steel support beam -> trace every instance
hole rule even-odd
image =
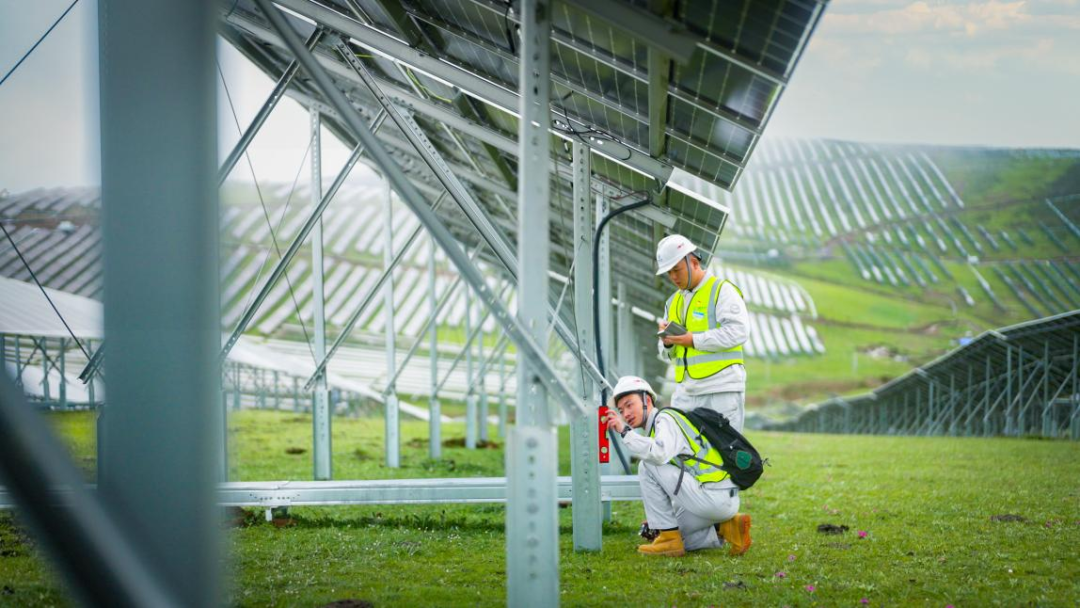
[[[91,492],[86,486],[82,474],[71,461],[64,446],[51,431],[48,422],[27,402],[21,389],[8,377],[6,368],[0,365],[0,478],[7,486],[0,489],[0,509],[20,507],[20,518],[30,525],[38,540],[70,584],[77,598],[87,605],[180,606],[183,599],[169,585],[166,575],[148,561],[138,533],[124,526],[127,520],[112,509],[100,493]],[[56,492],[67,494],[64,500],[56,500]]]
[[[599,389],[591,377],[581,374],[582,398],[586,404],[591,404],[588,415],[571,420],[571,460],[574,495],[578,498],[572,513],[574,550],[579,551],[601,551],[603,511],[600,499],[599,426]],[[591,158],[588,148],[581,143],[573,142],[573,246],[575,322],[577,329],[577,343],[582,350],[595,352],[592,313],[592,296],[591,289],[593,268],[591,246],[595,223],[591,187]]]
[[[463,358],[468,358],[473,343],[480,333],[479,327],[472,327],[470,322],[466,330],[468,331],[465,344],[452,361],[443,378],[437,386],[437,391],[441,391],[442,389],[449,380],[451,375]],[[501,301],[512,286],[508,283],[498,295],[499,301]],[[467,371],[466,375],[468,387],[466,391],[467,395],[471,390],[472,374]],[[480,319],[480,324],[483,324],[491,314],[491,310],[485,310]]]
[[[610,237],[611,229],[603,231],[600,240],[599,255],[597,261],[598,267],[593,269],[599,276],[598,284],[599,312],[600,317],[599,327],[600,335],[594,337],[596,341],[601,341],[603,352],[609,353],[610,360],[614,363],[614,338],[612,312]],[[595,197],[595,226],[600,223],[610,210],[608,198],[599,192]],[[603,506],[603,519],[606,523],[611,521],[612,509],[610,502],[605,502]],[[612,466],[609,462],[600,465],[600,475],[611,474]],[[608,381],[613,385],[618,378],[612,372],[614,365],[609,365],[608,370]],[[590,238],[590,252],[592,239]]]
[[[1070,431],[1072,439],[1080,439],[1080,335],[1074,335],[1072,350],[1072,374],[1071,372],[1072,383],[1071,400],[1073,405],[1073,409],[1070,419]]]
[[[448,83],[477,98],[515,116],[520,116],[520,97],[518,93],[494,83],[452,63],[424,53],[372,27],[358,22],[336,11],[307,0],[281,0],[277,3],[345,34],[362,46],[380,54],[390,57],[426,74]],[[599,147],[592,150],[611,160],[665,184],[671,172],[671,166],[634,148],[629,148],[630,158],[612,157],[609,152]],[[548,113],[544,123],[550,125],[551,118],[568,119],[572,128],[587,131],[585,123],[578,120]],[[551,133],[569,139],[565,134],[555,131]]]
[[[317,110],[311,110],[311,137],[312,203],[316,208],[317,219],[311,233],[313,300],[314,330],[314,354],[316,358],[324,358],[326,351],[325,305],[324,290],[324,255],[323,230],[320,206],[322,197],[321,160],[321,118]],[[314,480],[332,480],[332,463],[331,426],[332,422],[326,376],[325,372],[319,375],[314,386],[312,400],[313,450]],[[302,232],[297,238],[302,239]]]
[[[394,285],[392,270],[394,262],[393,207],[393,191],[389,182],[386,182],[386,192],[383,218],[384,222],[383,232],[384,248],[384,272],[387,278],[383,288],[384,300],[383,314],[385,329],[385,343],[387,378],[393,378],[396,374],[396,341]],[[384,407],[385,411],[385,449],[386,467],[391,468],[400,468],[400,436],[399,403],[395,384],[389,381],[385,389]]]
[[[478,232],[513,278],[518,279],[519,261],[509,242],[493,224],[488,216],[458,179],[455,171],[451,170],[437,150],[412,117],[401,114],[382,91],[372,74],[358,59],[343,39],[335,47],[374,96],[391,119],[399,128]],[[592,375],[600,376],[591,361],[576,346],[576,341],[557,313],[552,312],[558,333],[571,351]],[[550,157],[535,160],[543,168],[546,176],[550,161]],[[546,294],[541,302],[547,304],[548,300]]]
[[[433,237],[429,241],[428,263],[429,315],[429,358],[431,390],[429,396],[429,457],[434,460],[441,458],[441,404],[439,400],[437,388],[438,372],[438,317],[441,307],[436,301],[436,288],[437,284],[436,265],[436,259],[437,245]],[[448,285],[445,300],[448,301],[455,288]],[[419,336],[416,344],[420,343]],[[420,331],[421,336],[425,333]]]
[[[542,369],[537,365],[538,360],[527,357],[518,361],[517,420],[507,444],[507,505],[506,528],[507,550],[507,606],[557,606],[559,602],[559,570],[557,492],[558,443],[554,425],[554,413],[549,410],[548,388],[541,380]],[[550,34],[551,4],[546,0],[521,0],[522,15],[519,124],[520,164],[528,169],[519,176],[518,211],[518,320],[537,344],[545,345],[548,310],[549,220],[550,186],[548,167],[550,155]],[[575,417],[586,413],[579,407]]]
[[[478,371],[474,376],[474,385],[477,389],[475,396],[477,400],[477,410],[478,440],[486,443],[489,439],[488,425],[487,421],[488,415],[488,407],[486,389],[485,372],[488,362],[485,358],[484,353],[484,331],[483,327],[485,322],[478,323],[479,339],[477,342],[477,359],[482,362]]]
[[[506,438],[508,425],[508,406],[506,398],[506,382],[507,378],[506,371],[506,356],[501,356],[499,362],[499,426],[498,430],[500,438]]]
[[[322,482],[275,481],[235,482],[221,484],[218,488],[218,505],[225,506],[268,508],[302,506],[376,505],[391,504],[466,504],[503,503],[507,502],[507,479],[503,477],[472,478],[370,480],[342,480]],[[640,484],[636,475],[614,475],[602,477],[600,491],[603,499],[613,501],[641,501]],[[577,503],[579,497],[573,492],[571,478],[566,476],[557,478],[557,501]],[[11,488],[0,488],[0,509],[8,509],[14,506]],[[165,606],[169,604],[157,602],[145,602],[138,605]],[[42,492],[45,501],[53,497],[47,493]],[[87,486],[78,486],[76,490],[88,491]],[[63,448],[57,447],[56,454],[63,453]],[[106,604],[112,605],[116,602],[107,600]]]
[[[299,68],[298,62],[292,61],[279,78],[274,88],[248,127],[244,132],[220,168],[218,174],[218,185],[221,186],[225,181],[247,149],[289,87]],[[314,49],[324,33],[317,27],[309,37],[305,45],[309,50]]]
[[[463,349],[466,366],[466,391],[465,395],[466,409],[465,417],[466,425],[465,448],[470,449],[475,449],[477,444],[477,402],[474,390],[475,380],[473,373],[473,346],[474,340],[479,333],[479,328],[473,329],[473,298],[471,293],[467,290],[465,294],[465,308],[464,327],[468,339]]]
[[[110,343],[109,406],[100,495],[113,514],[122,515],[123,537],[138,539],[142,559],[138,570],[150,569],[165,581],[167,598],[180,605],[203,606],[218,604],[220,563],[216,537],[219,515],[213,503],[213,485],[221,471],[220,372],[216,355],[221,342],[217,260],[218,208],[215,183],[216,159],[213,4],[205,2],[106,0],[99,3],[102,231],[104,248],[104,329]],[[116,561],[95,562],[88,554],[79,567],[121,574],[133,564]],[[82,525],[71,528],[71,541],[108,532]],[[99,602],[155,605],[153,601],[121,596]],[[177,59],[162,70],[162,57]],[[162,525],[163,520],[184,525]]]
[[[417,333],[418,337],[430,333],[432,328],[436,326],[438,316],[449,302],[457,288],[461,283],[462,279],[459,275],[447,288],[441,298],[439,298],[425,323]],[[413,344],[397,366],[395,372],[387,382],[387,387],[395,384],[418,349],[422,341],[419,337]],[[437,395],[441,386],[438,382],[437,355],[434,369],[430,395]],[[430,286],[429,299],[434,302],[434,282],[432,279]],[[437,336],[431,343],[432,352],[435,353],[437,348]],[[475,259],[479,247],[478,245],[470,255],[470,259]],[[383,395],[387,394],[385,387]]]
[[[633,321],[627,297],[627,287],[621,280],[616,287],[618,303],[616,310],[617,341],[614,356],[615,363],[620,375],[639,375],[634,363],[636,347],[636,343],[633,336]]]
[[[225,361],[229,352],[246,329],[265,300],[281,277],[285,275],[288,266],[300,249],[304,241],[320,222],[322,215],[360,158],[363,149],[363,145],[357,145],[329,189],[309,216],[259,292],[244,312],[219,355],[220,361]],[[371,130],[378,131],[386,117],[384,113],[380,113],[371,123]],[[325,371],[322,365],[315,374],[320,374]],[[304,390],[311,389],[310,384]]]
[[[505,306],[495,298],[481,274],[458,247],[455,239],[430,207],[426,205],[418,191],[372,132],[364,125],[358,112],[335,86],[331,78],[310,52],[305,49],[298,36],[269,0],[254,0],[318,87],[340,114],[343,120],[365,147],[373,160],[382,170],[404,202],[433,236],[469,284],[495,313],[497,319],[517,346],[521,358],[530,361],[542,371],[537,377],[572,415],[582,415],[585,411],[584,407],[550,364],[543,350],[531,336],[527,327],[508,312]]]
[[[314,373],[305,384],[305,390],[309,389],[319,374],[324,372],[329,362],[348,336],[363,313],[375,300],[388,280],[394,269],[399,265],[416,241],[423,230],[423,226],[418,226],[410,235],[386,268],[345,323],[343,328],[325,356],[319,362]],[[433,212],[438,209],[444,199],[441,194],[430,210]]]

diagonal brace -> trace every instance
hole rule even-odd
[[[528,329],[497,299],[479,271],[458,246],[456,240],[432,209],[425,204],[419,192],[372,132],[364,125],[359,113],[335,86],[333,81],[325,70],[305,47],[299,37],[269,0],[254,0],[301,64],[357,137],[367,148],[372,159],[379,167],[402,199],[421,222],[455,265],[475,292],[480,295],[522,353],[536,369],[535,379],[545,385],[555,399],[575,417],[587,414],[585,406],[561,378],[539,345],[530,337]]]
[[[226,357],[255,315],[278,281],[284,274],[310,232],[321,219],[324,212],[358,161],[364,149],[364,145],[357,145],[335,180],[318,205],[312,212],[270,275],[257,296],[248,306],[222,350],[219,360],[224,361]],[[372,122],[370,128],[375,131],[380,128],[386,117],[385,113],[380,112]]]
[[[514,281],[517,282],[517,257],[506,238],[500,233],[446,163],[412,117],[400,112],[378,85],[375,78],[352,51],[345,39],[340,39],[334,47],[369,89],[373,95],[449,193],[461,210],[481,236],[491,247],[496,256]],[[597,367],[577,346],[576,339],[559,314],[549,306],[549,313],[552,317],[557,333],[593,379],[603,386],[610,386]]]

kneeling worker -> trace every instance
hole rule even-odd
[[[658,411],[653,390],[645,380],[632,376],[623,376],[614,387],[614,403],[622,417],[608,416],[607,426],[621,435],[630,454],[640,460],[638,475],[649,528],[660,532],[652,543],[637,547],[640,553],[652,555],[681,556],[687,551],[721,547],[721,539],[731,545],[731,555],[742,555],[751,546],[750,516],[738,514],[740,500],[737,489],[724,470],[694,460],[682,461],[679,456],[695,456],[711,463],[722,463],[721,455],[707,443],[698,443],[699,432],[686,417],[674,410]],[[636,428],[645,429],[645,435],[630,432]]]

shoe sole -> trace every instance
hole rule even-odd
[[[749,549],[752,544],[752,540],[750,539],[751,515],[745,515],[740,522],[740,536],[747,539],[745,544],[739,551],[733,543],[730,555],[735,556],[739,556],[745,554]]]
[[[680,557],[685,555],[685,550],[669,550],[671,551],[655,552],[648,552],[638,551],[640,555],[653,556]]]

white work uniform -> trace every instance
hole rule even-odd
[[[679,528],[686,551],[717,548],[722,545],[714,526],[730,519],[738,512],[740,502],[737,489],[729,480],[702,484],[690,473],[684,473],[677,495],[674,490],[679,483],[680,468],[670,462],[677,454],[693,455],[688,442],[675,421],[668,415],[658,416],[655,408],[650,411],[645,428],[646,433],[655,425],[655,435],[651,437],[633,432],[627,433],[624,444],[632,456],[640,459],[638,471],[639,482],[649,528],[661,530]]]
[[[710,408],[724,415],[736,430],[742,432],[745,415],[745,397],[746,373],[743,364],[732,365],[709,377],[700,379],[690,378],[688,373],[677,385],[671,400],[671,407],[686,411],[702,407]],[[746,343],[750,330],[749,315],[745,302],[731,283],[724,283],[719,291],[714,320],[717,328],[693,333],[694,348],[705,352],[720,352]],[[701,280],[693,290],[683,290],[683,303],[688,307],[696,291],[703,286],[713,274],[707,270]],[[669,360],[671,349],[658,340],[658,349],[662,359]],[[665,308],[663,319],[670,318],[669,311]],[[684,309],[682,317],[686,317]]]

